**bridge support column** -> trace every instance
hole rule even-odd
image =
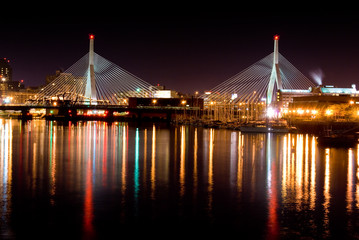
[[[22,109],[21,112],[21,119],[32,119],[32,115],[29,113],[29,109]]]
[[[170,111],[169,110],[166,114],[166,120],[167,122],[171,122],[172,118],[172,112]]]
[[[114,117],[114,114],[113,116],[114,111],[112,110],[106,110],[106,119],[110,121],[112,121]]]
[[[142,114],[139,110],[137,113],[137,121],[141,121],[142,119]]]
[[[86,85],[85,97],[89,99],[90,99],[90,103],[91,105],[91,100],[97,100],[96,91],[96,83],[94,69],[94,35],[91,34],[89,37],[90,41],[89,54],[89,63],[87,80]],[[96,104],[98,103],[93,103]]]
[[[77,116],[77,109],[75,108],[68,108],[67,112],[67,116],[70,118],[76,118]]]

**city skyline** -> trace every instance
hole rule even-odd
[[[206,14],[199,15],[191,14],[187,15],[129,16],[103,18],[99,21],[81,22],[76,17],[62,23],[54,21],[42,23],[37,19],[36,21],[9,23],[3,31],[5,37],[0,40],[2,56],[10,59],[13,70],[13,79],[17,81],[24,80],[25,86],[37,86],[45,83],[46,75],[53,75],[57,69],[65,70],[88,52],[88,34],[92,33],[96,35],[95,52],[136,76],[154,85],[160,84],[169,89],[191,94],[197,91],[203,92],[214,87],[253,64],[273,51],[273,35],[280,34],[279,52],[284,56],[309,79],[314,80],[315,75],[323,75],[323,84],[334,84],[346,87],[356,83],[359,78],[359,70],[355,67],[358,63],[357,56],[359,49],[356,45],[359,39],[356,29],[359,25],[358,18],[353,15],[334,14],[318,15],[283,15],[272,17],[267,14],[258,16],[248,13],[240,16],[231,14],[227,16]]]
[[[216,236],[258,239],[302,238],[315,239],[358,239],[359,205],[359,76],[359,16],[337,11],[328,12],[303,2],[267,2],[272,8],[255,1],[252,7],[246,2],[175,2],[133,2],[134,7],[124,2],[71,4],[61,1],[48,3],[25,2],[16,7],[2,6],[0,37],[0,168],[1,185],[0,200],[0,239],[26,238],[31,239],[103,239],[130,236],[161,239],[189,237],[199,239]],[[28,6],[24,15],[19,11]],[[52,9],[46,9],[46,4],[52,4]]]

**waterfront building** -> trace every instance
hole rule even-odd
[[[1,101],[2,99],[1,104],[25,104],[27,100],[33,98],[34,96],[37,92],[37,90],[34,90],[30,88],[26,88],[28,89],[21,89],[17,91],[6,91],[6,95],[2,96]]]
[[[62,72],[61,70],[56,70],[54,75],[47,75],[45,80],[46,84],[46,85],[50,83],[58,77],[59,77]]]
[[[24,103],[25,102],[24,98],[28,97],[28,93],[24,88],[23,80],[17,81],[13,81],[12,76],[13,71],[11,66],[10,64],[10,60],[6,58],[2,58],[1,60],[0,58],[0,104],[20,103]]]
[[[330,119],[338,121],[345,121],[354,120],[359,118],[359,92],[354,83],[351,88],[340,88],[333,86],[319,86],[311,89],[310,93],[303,93],[302,96],[293,95],[290,100],[287,107],[281,109],[283,116],[298,120],[326,120]]]
[[[312,96],[312,89],[310,88],[308,89],[282,89],[278,90],[277,95],[277,100],[276,104],[279,109],[284,108],[288,108],[289,104],[293,102],[293,98],[298,97],[308,96]]]
[[[12,67],[10,65],[10,60],[6,58],[2,58],[4,59],[0,59],[0,74],[1,82],[11,82],[12,80]]]

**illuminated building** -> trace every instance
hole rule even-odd
[[[317,87],[312,90],[313,94],[323,95],[340,96],[342,95],[359,96],[359,92],[356,88],[356,85],[354,84],[353,83],[351,88],[339,88],[332,85],[320,86]]]
[[[2,97],[2,101],[0,104],[25,104],[27,100],[31,98],[35,95],[37,91],[34,91],[30,89],[22,89],[18,91],[7,91],[6,96],[4,96]]]
[[[296,97],[308,96],[312,96],[312,92],[310,87],[309,89],[305,90],[299,89],[282,89],[278,90],[277,95],[277,106],[280,108],[288,108],[289,104],[293,102],[293,98]]]
[[[359,97],[359,92],[356,88],[356,86],[354,83],[351,88],[340,88],[330,85],[325,86],[321,85],[313,88],[303,89],[282,89],[278,90],[277,95],[277,106],[280,108],[288,108],[289,104],[293,103],[293,100],[296,99],[296,101],[307,101],[304,99],[314,99],[312,98],[301,98],[304,97],[329,96],[338,97],[338,96],[355,97]],[[339,98],[334,98],[327,101],[332,102],[336,102],[347,101]],[[320,98],[318,98],[318,102],[319,100]]]
[[[55,74],[53,75],[47,75],[46,78],[46,84],[48,84],[54,80],[58,77],[59,77],[62,72],[61,70],[56,70]]]
[[[173,90],[166,89],[166,87],[162,85],[158,84],[155,86],[150,86],[150,88],[153,93],[153,97],[156,98],[178,98],[179,96],[177,92]]]
[[[13,81],[12,76],[12,69],[10,65],[10,60],[3,58],[4,59],[0,59],[0,104],[19,103],[25,103],[24,99],[27,95],[28,96],[27,92],[22,92],[20,93],[24,88],[23,80],[19,81]]]
[[[305,120],[323,120],[327,119],[340,120],[356,120],[359,116],[359,91],[356,90],[356,86],[353,84],[351,88],[340,88],[332,86],[319,86],[312,89],[310,93],[308,93],[304,96],[293,96],[287,108],[283,108],[282,111],[283,115],[292,118],[290,119]]]
[[[12,69],[9,63],[10,63],[10,60],[3,58],[4,59],[0,59],[0,69],[1,81],[4,82],[11,82],[12,80]]]
[[[355,97],[348,95],[333,96],[327,95],[314,95],[310,96],[300,97],[295,97],[293,98],[293,102],[290,104],[288,109],[299,108],[304,108],[302,109],[311,108],[315,108],[313,107],[321,108],[329,106],[335,104],[359,105],[359,96]]]
[[[178,96],[177,92],[172,90],[156,90],[154,93],[154,98],[177,98]]]
[[[0,59],[0,90],[3,91],[17,91],[20,89],[24,88],[23,81],[24,80],[18,81],[13,81],[12,76],[12,69],[9,63],[10,63],[10,60],[3,58],[4,59]]]

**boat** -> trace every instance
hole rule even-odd
[[[215,120],[217,121],[212,121],[206,122],[203,126],[206,128],[215,128],[217,129],[219,128],[224,124],[220,121]]]
[[[250,125],[244,125],[240,127],[240,131],[246,133],[288,133],[289,131],[289,130],[288,126],[284,125],[271,125],[257,124],[254,124]]]

